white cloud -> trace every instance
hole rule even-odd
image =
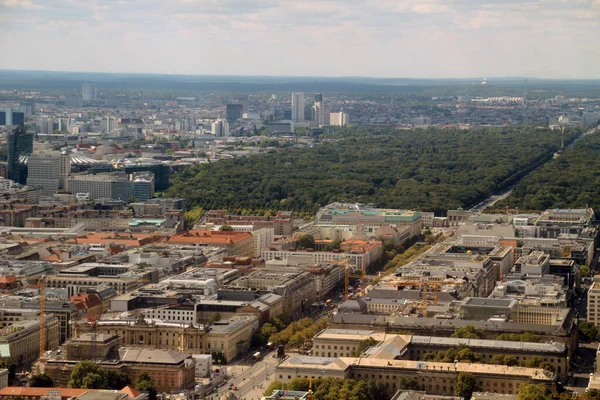
[[[600,33],[600,0],[280,0],[43,0],[44,9],[35,0],[0,0],[0,17],[3,31],[12,35],[0,35],[0,47],[13,47],[15,57],[0,59],[0,68],[24,68],[105,71],[222,74],[330,75],[396,76],[429,77],[518,75],[548,77],[573,76],[600,78],[596,65],[600,62],[600,46],[595,45]],[[64,58],[65,52],[78,56]]]
[[[1,2],[0,0],[0,5],[10,8],[21,8],[31,10],[39,10],[43,8],[40,4],[36,4],[34,3],[30,0],[2,0]]]

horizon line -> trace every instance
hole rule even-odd
[[[27,69],[8,69],[0,68],[0,73],[5,72],[28,73],[62,73],[85,74],[122,75],[172,76],[203,77],[216,77],[231,78],[235,77],[250,78],[293,78],[316,79],[362,79],[385,80],[405,80],[458,81],[490,79],[515,80],[550,81],[600,81],[600,78],[544,78],[525,76],[484,76],[462,77],[402,77],[398,76],[394,77],[369,76],[359,75],[326,76],[308,75],[271,75],[241,74],[236,75],[216,74],[203,74],[156,72],[117,72],[95,71],[59,70]]]

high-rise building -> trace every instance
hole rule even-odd
[[[313,109],[313,120],[316,125],[320,126],[325,124],[325,109],[324,96],[320,93],[315,94],[315,99]]]
[[[236,122],[243,117],[243,105],[241,104],[227,104],[226,107],[226,117],[227,121],[231,124]]]
[[[304,93],[292,93],[292,114],[291,118],[294,123],[304,122],[305,118],[305,104]]]
[[[7,160],[8,178],[18,183],[25,184],[27,176],[27,166],[23,163],[20,162],[20,157],[31,154],[33,150],[33,134],[28,134],[22,126],[18,125],[7,134]]]
[[[22,103],[20,104],[19,111],[24,113],[25,114],[32,115],[36,113],[36,103],[32,101],[28,101],[30,102]]]
[[[97,88],[95,84],[91,83],[84,83],[82,87],[82,97],[83,101],[90,101],[97,100]]]
[[[101,124],[101,130],[104,132],[111,132],[117,129],[118,129],[119,125],[116,117],[107,116],[102,119]]]
[[[6,112],[4,111],[0,111],[0,126],[5,126],[6,124]]]
[[[31,154],[28,158],[27,165],[28,170],[27,179],[27,185],[34,186],[41,186],[43,193],[49,195],[66,188],[66,181],[71,171],[71,156],[65,151],[63,152],[43,152]]]
[[[24,128],[24,113],[22,112],[16,112],[11,109],[11,108],[6,108],[4,112],[5,117],[4,119],[4,123],[3,125],[9,126],[14,125],[18,125]]]
[[[347,113],[342,112],[339,112],[335,113],[330,113],[330,125],[336,126],[340,126],[344,127],[347,126],[349,118]]]
[[[219,119],[214,122],[211,125],[212,130],[212,134],[216,137],[229,137],[229,124],[227,120],[226,120]]]
[[[330,106],[325,104],[323,107],[323,115],[322,117],[323,121],[322,125],[330,125],[330,117],[331,111]]]
[[[52,118],[46,118],[41,121],[40,122],[40,133],[45,134],[52,134],[54,130],[54,122]]]
[[[248,113],[249,109],[249,96],[247,95],[238,95],[233,99],[233,103],[236,104],[241,104],[243,108],[241,113],[245,114]]]
[[[146,201],[152,199],[154,196],[154,186],[155,186],[153,173],[144,171],[145,172],[139,172],[132,174],[130,185],[130,197],[135,199],[138,201]]]
[[[80,193],[87,193],[91,199],[108,199],[128,201],[130,197],[130,185],[127,174],[115,172],[117,173],[88,174],[72,175],[67,180],[67,188],[72,194],[76,195]]]

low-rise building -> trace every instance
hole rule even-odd
[[[177,235],[170,236],[167,240],[169,244],[192,245],[224,248],[228,256],[239,256],[252,257],[254,253],[254,239],[251,233],[247,232],[220,231],[200,230],[190,230]]]
[[[525,383],[541,384],[551,388],[555,385],[556,377],[553,373],[536,368],[511,367],[498,365],[463,363],[426,362],[385,358],[312,357],[298,355],[288,358],[276,367],[274,373],[276,379],[285,383],[297,378],[304,378],[311,379],[332,377],[340,379],[349,378],[357,380],[372,380],[378,384],[382,384],[390,397],[399,389],[398,383],[401,378],[414,379],[420,388],[430,394],[440,395],[453,392],[457,377],[461,373],[467,373],[474,376],[477,387],[487,390],[500,393],[517,394],[520,384]]]
[[[24,320],[0,329],[0,358],[10,358],[13,362],[19,366],[27,366],[34,362],[38,357],[40,352],[40,320]],[[58,319],[52,316],[47,316],[46,321],[46,336],[47,340],[46,347],[47,350],[54,350],[58,349],[59,343],[59,329],[60,325]]]
[[[104,361],[98,362],[101,368],[105,370],[124,373],[131,381],[135,381],[143,372],[147,373],[158,391],[169,393],[192,388],[195,384],[195,363],[191,355],[171,350],[152,349],[135,347],[121,347],[119,351],[119,357],[117,361]],[[67,386],[71,373],[79,361],[52,358],[44,361],[40,367],[41,371],[50,377],[56,386],[62,387]]]

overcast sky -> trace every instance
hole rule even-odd
[[[412,77],[426,78],[524,76],[544,78],[600,78],[600,0],[232,0],[0,0],[0,69],[243,75]]]

